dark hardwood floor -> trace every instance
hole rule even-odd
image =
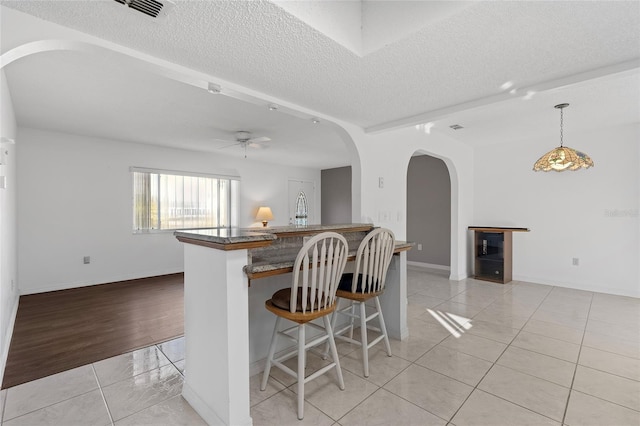
[[[184,321],[183,274],[168,275],[30,295],[20,297],[18,309],[3,380],[2,389],[40,378],[168,340],[184,334]]]

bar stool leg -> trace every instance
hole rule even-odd
[[[260,389],[263,391],[266,389],[267,383],[269,377],[271,366],[271,362],[273,359],[275,352],[278,335],[278,329],[281,321],[281,317],[276,317],[276,321],[271,341],[269,348],[269,351],[263,376]]]
[[[383,334],[385,346],[386,346],[387,354],[390,358],[392,356],[391,351],[390,345],[387,332],[386,327],[383,316],[381,307],[378,296],[376,296],[375,299],[376,308],[378,312],[378,315],[380,324],[380,328]]]
[[[355,301],[351,301],[351,309],[350,326],[349,339],[353,339],[354,324],[355,318],[356,307],[356,303]]]
[[[297,382],[298,404],[298,419],[302,420],[304,416],[304,395],[305,373],[305,339],[306,341],[305,332],[305,324],[300,324],[298,327],[298,361]]]
[[[361,335],[361,339],[363,362],[364,376],[369,378],[368,350],[368,345],[366,317],[366,306],[364,302],[360,302],[360,317]]]
[[[337,373],[339,384],[339,389],[344,390],[345,388],[344,381],[339,360],[337,349],[333,335],[333,330],[330,323],[329,319],[326,315],[325,317],[323,317],[325,328],[327,332],[328,336],[328,340],[331,350],[334,363],[335,362],[336,366],[335,366]]]

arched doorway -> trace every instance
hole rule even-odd
[[[407,264],[412,265],[450,271],[451,267],[451,208],[452,204],[451,183],[451,177],[447,166],[443,160],[418,152],[411,157],[407,170],[407,240],[415,242],[416,246],[407,254]]]

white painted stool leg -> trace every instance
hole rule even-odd
[[[298,369],[297,374],[298,410],[298,419],[302,420],[304,416],[304,395],[305,373],[305,339],[306,341],[305,332],[305,324],[300,324],[298,327]]]
[[[364,377],[369,377],[368,351],[367,325],[366,322],[366,306],[364,302],[360,302],[360,314],[361,336],[363,362]]]
[[[328,340],[332,354],[333,359],[336,364],[335,368],[336,368],[338,378],[339,382],[339,389],[344,390],[345,388],[344,381],[339,360],[337,349],[333,335],[333,329],[327,316],[323,317],[325,328],[329,337]]]
[[[384,341],[388,356],[392,356],[391,351],[390,344],[389,342],[383,315],[381,307],[379,300],[379,299],[376,295],[375,300],[376,308],[378,312],[378,316],[380,325],[380,328],[382,332],[384,337]]]

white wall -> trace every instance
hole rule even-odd
[[[520,143],[487,146],[475,150],[475,225],[527,226],[532,232],[514,234],[513,249],[514,258],[513,271],[514,279],[630,296],[640,297],[638,212],[639,204],[639,157],[640,125],[607,129],[597,132],[570,135],[571,142],[567,145],[589,154],[596,164],[594,168],[572,172],[532,172],[532,165],[543,153],[557,145],[555,141],[530,140]],[[572,266],[573,257],[579,258],[579,266]]]
[[[234,168],[241,177],[241,226],[252,226],[257,206],[265,204],[270,205],[276,218],[269,225],[287,225],[287,182],[291,178],[315,182],[320,188],[320,170],[279,166],[194,152],[58,133],[21,127],[17,130],[20,140],[18,170],[18,263],[20,293],[26,294],[183,271],[183,247],[171,233],[132,235],[132,186],[129,167],[134,166],[208,173],[224,173]],[[91,264],[83,265],[83,256],[91,256]],[[318,202],[314,214],[319,217],[321,208]]]
[[[6,189],[0,189],[0,358],[0,377],[2,377],[9,346],[13,324],[18,301],[17,280],[17,263],[16,248],[17,244],[16,227],[16,146],[9,143],[0,143],[0,149],[5,150],[4,164],[0,165],[0,176],[6,177]],[[8,139],[16,140],[16,124],[12,102],[4,71],[0,71],[0,137]]]

